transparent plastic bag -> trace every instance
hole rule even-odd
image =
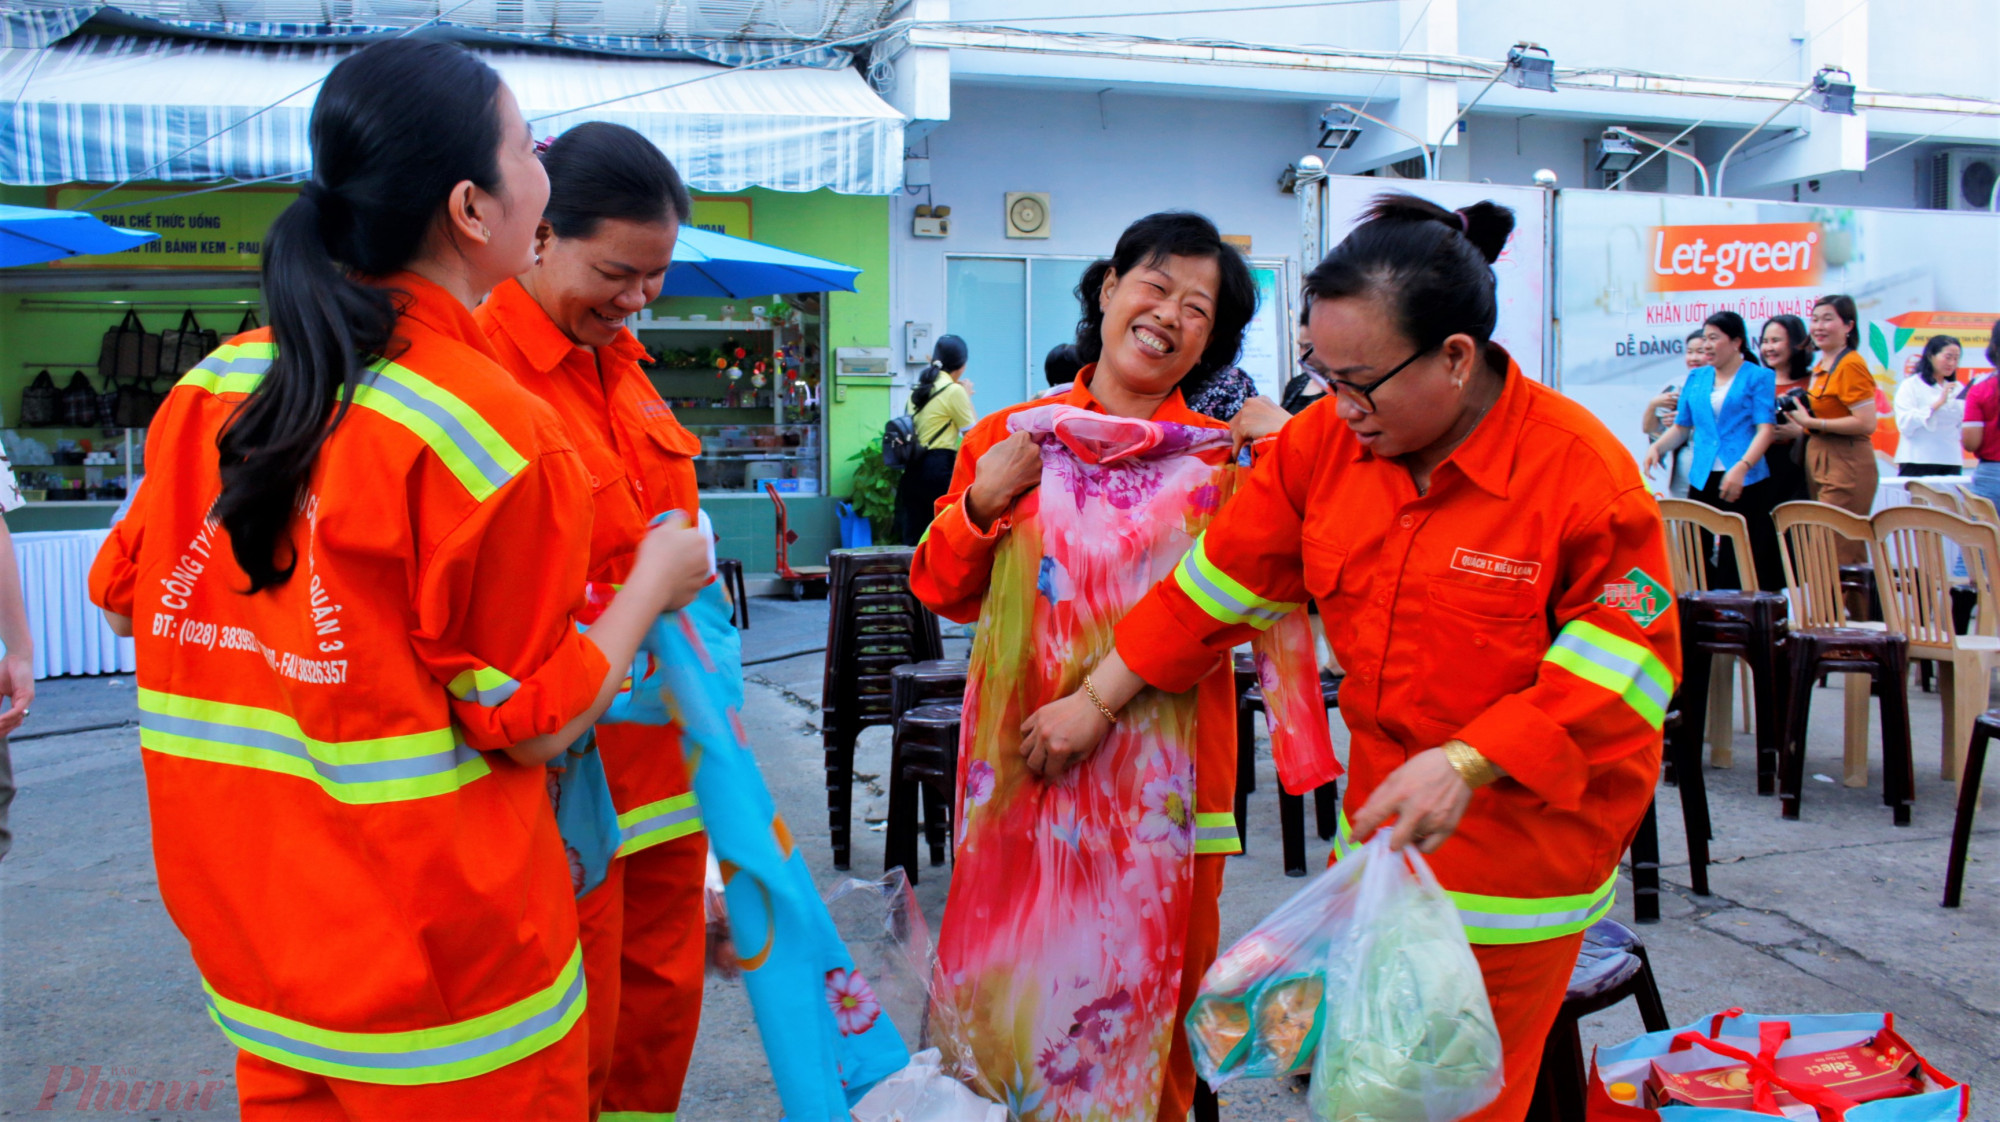
[[[895,867],[876,880],[847,878],[831,886],[823,895],[828,911],[854,962],[854,969],[871,981],[874,994],[885,1013],[894,1021],[912,1054],[923,1048],[934,956],[930,929],[904,871]]]
[[[914,1054],[908,1067],[878,1082],[854,1108],[853,1122],[1008,1122],[1006,1107],[983,1099],[941,1069],[940,1051],[929,1049]]]
[[[1494,1100],[1503,1085],[1502,1050],[1480,969],[1465,936],[1457,911],[1417,851],[1390,852],[1385,829],[1335,868],[1350,868],[1353,911],[1326,963],[1322,1030],[1317,1041],[1309,1103],[1319,1122],[1454,1122]]]
[[[1356,898],[1353,886],[1360,868],[1344,861],[1315,878],[1217,958],[1205,974],[1185,1023],[1196,1068],[1212,1088],[1242,1077],[1275,1077],[1309,1070],[1320,1033],[1327,961],[1336,945],[1345,941]]]

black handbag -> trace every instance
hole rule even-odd
[[[25,427],[47,427],[56,425],[61,415],[61,392],[56,385],[49,370],[44,369],[35,378],[28,387],[24,388],[21,395],[18,425]]]
[[[150,383],[135,380],[120,384],[114,389],[110,423],[116,428],[145,428],[149,425],[164,396],[156,391]]]
[[[189,309],[184,312],[179,328],[161,332],[159,348],[159,372],[168,376],[177,378],[192,369],[221,344],[217,332],[202,328],[193,310]]]
[[[122,385],[135,380],[150,384],[158,375],[160,367],[160,337],[145,330],[135,310],[128,309],[122,321],[105,333],[101,343],[98,372],[101,379]]]
[[[64,423],[67,427],[78,428],[94,427],[98,424],[99,410],[98,394],[87,375],[79,370],[74,372],[67,386],[62,390],[61,401]]]

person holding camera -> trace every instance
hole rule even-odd
[[[1815,302],[1809,330],[1822,356],[1804,399],[1787,399],[1788,415],[1808,434],[1807,465],[1815,499],[1866,517],[1870,515],[1879,481],[1879,469],[1870,439],[1877,426],[1876,389],[1872,375],[1858,350],[1858,313],[1852,297],[1842,294],[1829,294]],[[1868,561],[1866,543],[1843,540],[1838,543],[1841,564],[1859,564]]]
[[[1692,435],[1688,472],[1690,496],[1710,506],[1743,514],[1749,525],[1757,579],[1761,588],[1782,588],[1784,583],[1771,509],[1764,454],[1771,443],[1776,400],[1772,371],[1753,362],[1745,323],[1736,312],[1722,311],[1708,317],[1703,328],[1710,363],[1692,371],[1678,399],[1675,422],[1648,450],[1643,469],[1649,473]],[[1725,588],[1728,571],[1722,559],[1733,557],[1732,546],[1723,542],[1711,575],[1712,584]],[[1739,587],[1744,587],[1740,559],[1735,559]]]
[[[1812,494],[1810,480],[1805,464],[1805,433],[1786,410],[1786,398],[1803,398],[1811,380],[1814,350],[1806,322],[1795,314],[1781,314],[1766,321],[1760,334],[1759,352],[1764,366],[1773,371],[1778,407],[1773,433],[1773,444],[1764,461],[1770,473],[1771,501],[1774,507],[1785,502],[1809,500]]]
[[[1671,424],[1678,411],[1681,389],[1678,384],[1670,383],[1658,394],[1647,401],[1642,414],[1642,431],[1649,441],[1657,440]],[[1667,493],[1674,498],[1688,498],[1692,490],[1685,462],[1685,449],[1676,447],[1669,456],[1669,479]],[[1684,353],[1687,370],[1692,372],[1708,365],[1708,346],[1702,329],[1698,329],[1686,336]]]

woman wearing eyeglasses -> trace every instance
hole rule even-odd
[[[1351,735],[1347,807],[1336,856],[1386,826],[1396,849],[1415,844],[1455,902],[1483,971],[1505,1052],[1506,1089],[1474,1118],[1489,1122],[1525,1117],[1545,1036],[1560,1008],[1585,929],[1610,910],[1618,862],[1648,808],[1659,769],[1662,722],[1681,662],[1660,515],[1628,451],[1584,409],[1527,377],[1490,337],[1497,319],[1492,263],[1513,228],[1512,212],[1484,202],[1454,213],[1408,195],[1388,195],[1306,280],[1312,346],[1337,400],[1297,416],[1184,558],[1118,625],[1116,650],[1093,668],[1081,689],[1033,714],[1023,748],[1060,765],[1091,754],[1125,704],[1146,688],[1185,690],[1225,651],[1309,597],[1320,603],[1334,655],[1347,672],[1340,708]]]

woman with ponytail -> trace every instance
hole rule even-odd
[[[1382,828],[1391,848],[1418,847],[1455,903],[1482,969],[1504,1053],[1505,1089],[1471,1119],[1519,1122],[1530,1105],[1544,1039],[1560,1009],[1585,929],[1610,910],[1619,861],[1650,805],[1660,766],[1662,717],[1678,676],[1679,644],[1660,516],[1629,451],[1588,412],[1525,374],[1492,338],[1498,312],[1492,268],[1514,225],[1510,210],[1485,202],[1455,212],[1409,195],[1386,195],[1305,280],[1314,363],[1333,388],[1334,401],[1298,415],[1185,557],[1118,625],[1116,646],[1073,693],[1032,715],[1024,749],[1063,764],[1088,757],[1141,689],[1182,690],[1212,671],[1217,657],[1309,598],[1320,604],[1330,646],[1346,674],[1340,709],[1352,736],[1337,858]]]
[[[474,314],[506,369],[530,392],[557,410],[592,479],[588,536],[587,580],[607,586],[625,583],[652,517],[675,510],[696,517],[698,439],[680,424],[640,367],[647,353],[623,322],[657,298],[692,201],[676,169],[652,142],[626,126],[591,121],[561,134],[541,154],[551,193],[535,235],[535,265],[503,283]],[[703,900],[707,845],[688,780],[677,726],[609,722],[593,730],[613,808],[630,828],[599,881],[584,888],[577,902],[590,993],[591,1108],[622,1117],[671,1117],[676,1111],[701,1013],[705,939]]]
[[[946,334],[937,339],[931,360],[912,389],[909,406],[914,418],[918,451],[904,470],[898,489],[896,521],[901,544],[915,546],[928,527],[938,501],[950,488],[953,467],[965,433],[975,422],[970,383],[963,378],[970,352],[960,336]]]
[[[522,112],[495,72],[461,47],[408,38],[363,48],[332,68],[311,111],[312,177],[268,234],[261,278],[271,327],[236,337],[182,378],[157,412],[148,444],[149,484],[98,555],[91,594],[118,631],[138,634],[141,735],[161,892],[202,973],[211,1015],[238,1049],[237,1085],[243,1118],[585,1117],[585,993],[570,876],[546,794],[546,768],[607,706],[652,619],[700,587],[706,546],[694,530],[665,529],[646,539],[623,591],[586,634],[571,619],[581,597],[590,476],[555,415],[500,370],[470,311],[496,283],[529,267],[548,189]]]

